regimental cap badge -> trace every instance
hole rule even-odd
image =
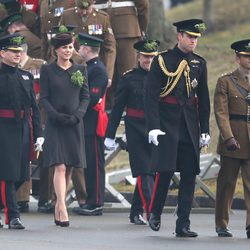
[[[134,44],[134,48],[140,53],[146,55],[156,55],[158,54],[158,50],[160,43],[158,40],[152,40],[147,39],[139,41]]]
[[[185,20],[173,23],[174,27],[175,25],[177,29],[177,32],[184,32],[190,35],[200,37],[202,33],[206,30],[206,26],[202,19],[188,19],[186,20]]]
[[[15,34],[8,35],[1,37],[0,42],[0,49],[3,50],[10,50],[21,51],[23,50],[21,46],[26,42],[24,37],[18,33],[13,33]]]
[[[248,43],[245,47],[246,51],[249,52],[250,52],[250,43]]]
[[[201,23],[194,25],[194,27],[199,33],[203,33],[206,29],[206,27],[205,23]]]
[[[236,51],[234,52],[237,54],[246,55],[250,55],[250,39],[247,39],[243,40],[237,41],[231,44],[231,48]]]
[[[24,37],[20,36],[15,36],[17,37],[10,38],[10,42],[14,45],[19,46],[23,44],[24,42]]]
[[[68,32],[68,28],[64,25],[60,25],[58,31],[61,33]]]
[[[81,9],[85,9],[89,8],[93,3],[94,5],[94,0],[76,0],[76,6]]]
[[[75,31],[76,26],[72,25],[61,25],[59,26],[53,26],[52,29],[52,34],[67,33],[75,34],[74,33],[74,29]]]

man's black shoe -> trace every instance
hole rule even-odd
[[[149,224],[150,228],[154,231],[159,231],[161,224],[161,217],[160,215],[156,215],[152,213],[149,218]]]
[[[73,207],[72,211],[80,215],[85,215],[89,216],[102,215],[103,209],[103,207],[101,206],[85,204],[86,205],[81,205],[80,207],[74,208]]]
[[[20,219],[21,218],[14,218],[10,220],[9,225],[8,224],[9,229],[25,229],[25,228]]]
[[[29,212],[29,205],[28,201],[24,201],[20,202],[17,202],[18,209],[20,213],[25,213]]]
[[[229,230],[228,228],[224,228],[218,227],[217,226],[216,231],[219,237],[232,237],[233,235]]]
[[[140,214],[134,216],[130,215],[130,222],[135,224],[136,225],[145,225],[147,224],[142,215]]]
[[[54,206],[51,204],[53,203],[47,202],[43,204],[39,204],[38,208],[38,212],[45,213],[53,213],[54,211]]]
[[[246,232],[247,238],[250,238],[250,224],[248,227],[247,225]]]
[[[181,229],[182,230],[176,231],[176,237],[196,237],[199,235],[195,232],[191,231],[189,227],[187,226],[188,227],[184,227]]]
[[[0,228],[3,228],[3,224],[1,219],[1,215],[0,217]]]
[[[79,206],[78,207],[74,207],[72,208],[72,212],[77,213],[75,214],[80,214],[81,209],[86,207],[86,204],[79,204]]]

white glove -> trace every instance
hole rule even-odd
[[[200,137],[200,148],[207,147],[209,146],[210,142],[211,139],[209,134],[207,133],[202,133]]]
[[[158,146],[159,142],[158,143],[158,138],[156,138],[160,135],[164,135],[167,134],[159,129],[154,129],[150,131],[149,130],[148,136],[148,140],[150,144],[151,142],[155,145]]]
[[[104,143],[105,147],[109,150],[114,150],[115,148],[115,139],[109,138],[105,138]]]
[[[38,137],[35,144],[34,143],[35,151],[43,151],[42,146],[44,142],[44,137]]]

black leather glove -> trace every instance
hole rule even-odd
[[[60,125],[64,126],[68,126],[70,122],[70,115],[69,115],[62,113],[58,113],[56,119],[57,124]]]
[[[70,115],[69,119],[68,123],[69,121],[69,125],[76,125],[79,121],[75,115]]]
[[[232,151],[236,151],[234,150],[240,149],[240,145],[237,140],[233,137],[225,141],[225,143],[227,150]]]

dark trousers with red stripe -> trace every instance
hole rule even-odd
[[[104,204],[105,184],[105,170],[104,165],[105,161],[104,150],[104,138],[99,137],[95,135],[85,135],[85,147],[87,166],[85,170],[85,176],[87,196],[86,203],[90,205],[102,206]]]
[[[183,227],[190,226],[190,222],[189,217],[191,210],[194,193],[196,175],[188,175],[182,172],[180,174],[180,179],[178,197],[178,202],[177,215],[178,217],[176,223],[176,231],[180,231]],[[161,215],[163,210],[168,191],[169,185],[174,172],[158,172],[156,175],[155,182],[150,205],[149,212],[157,215]]]
[[[17,206],[16,196],[16,192],[15,183],[12,181],[0,181],[0,208],[4,208],[5,219],[5,223],[9,225],[9,221],[14,218],[19,218],[20,216]]]
[[[132,218],[136,215],[143,214],[143,210],[144,210],[146,214],[146,218],[148,219],[149,212],[149,208],[154,182],[153,176],[151,175],[141,175],[137,177],[137,181],[134,192],[133,197],[130,213],[130,218]]]

